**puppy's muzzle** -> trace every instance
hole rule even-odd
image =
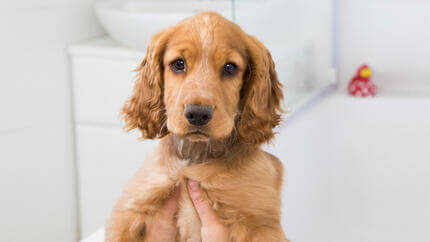
[[[212,119],[213,115],[213,108],[210,106],[206,106],[195,104],[187,104],[184,110],[184,115],[190,124],[196,126],[202,126],[207,124]]]

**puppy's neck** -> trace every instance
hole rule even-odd
[[[215,159],[220,160],[224,159],[224,158],[233,156],[239,152],[244,145],[238,139],[236,135],[232,135],[222,140],[211,140],[203,142],[194,142],[187,139],[171,134],[167,137],[168,140],[167,145],[169,146],[169,150],[180,159],[189,161],[191,163],[200,163]]]

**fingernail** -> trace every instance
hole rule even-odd
[[[198,182],[193,180],[188,180],[188,185],[191,190],[197,190],[199,186]]]

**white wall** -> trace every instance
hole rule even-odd
[[[0,1],[0,111],[0,229],[1,241],[76,241],[78,229],[74,180],[73,147],[73,137],[70,94],[70,83],[68,61],[66,53],[66,46],[71,43],[92,37],[101,33],[92,13],[91,6],[94,1],[82,0],[53,0],[43,1],[25,0],[15,1]]]
[[[314,131],[315,140],[324,144],[325,149],[315,152],[311,159],[320,164],[324,163],[329,169],[329,173],[322,173],[329,177],[330,206],[326,207],[330,211],[328,233],[331,242],[341,241],[392,242],[421,242],[428,241],[428,222],[430,218],[430,209],[429,176],[430,172],[428,140],[430,139],[430,72],[430,45],[430,2],[423,0],[338,0],[337,31],[337,63],[341,92],[346,92],[345,86],[362,63],[368,63],[373,69],[375,83],[379,86],[381,96],[374,99],[356,99],[347,97],[333,98],[326,101],[317,109],[320,115],[324,115],[319,129]],[[320,145],[311,140],[311,150]]]
[[[337,19],[338,31],[337,35],[338,51],[337,59],[339,74],[339,80],[343,83],[343,87],[355,73],[358,66],[365,62],[370,64],[374,71],[374,80],[380,87],[381,93],[406,94],[425,94],[430,92],[430,44],[430,14],[430,1],[422,0],[338,0],[338,14]]]
[[[283,161],[286,169],[284,192],[283,221],[287,228],[287,234],[292,241],[299,242],[423,242],[429,241],[428,226],[430,219],[430,158],[430,150],[428,144],[430,137],[430,98],[393,98],[379,97],[372,99],[359,99],[342,95],[333,95],[323,100],[305,112],[287,121],[287,126],[282,129],[271,151]]]

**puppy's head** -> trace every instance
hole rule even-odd
[[[124,106],[123,111],[127,129],[139,129],[142,133],[143,138],[159,138],[171,133],[192,141],[221,140],[231,135],[235,129],[244,143],[257,144],[270,140],[274,135],[272,130],[280,121],[280,101],[283,96],[271,56],[267,49],[255,38],[246,34],[235,24],[215,13],[204,12],[182,21],[177,25],[161,32],[151,38],[144,60],[138,69],[139,77],[135,85],[133,95]]]

